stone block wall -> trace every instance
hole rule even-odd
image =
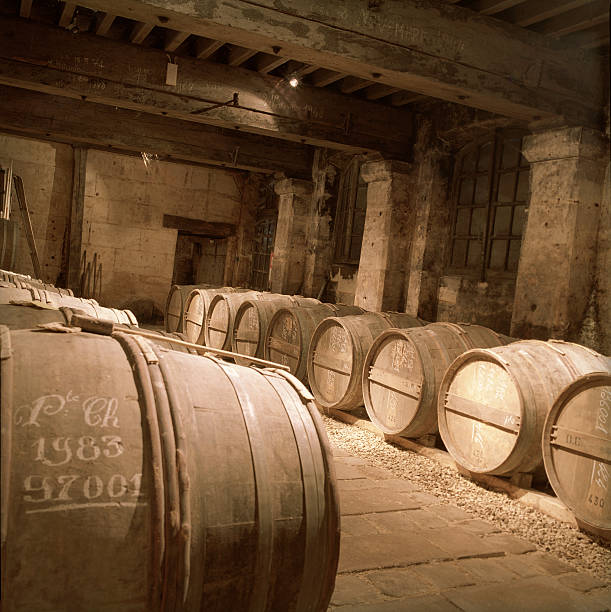
[[[214,222],[239,223],[241,201],[240,180],[233,172],[188,165],[154,161],[147,167],[141,158],[91,150],[88,155],[86,177],[83,246],[89,261],[95,252],[102,264],[102,288],[100,302],[119,307],[138,299],[152,299],[158,309],[163,310],[167,294],[172,280],[177,230],[163,227],[163,215],[167,214]]]
[[[0,134],[0,166],[6,168],[13,162],[13,173],[22,177],[44,281],[55,283],[59,275],[62,263],[62,248],[67,221],[69,217],[72,191],[73,151],[70,145],[50,143]],[[13,190],[11,210],[11,219],[18,223],[18,240],[14,270],[20,273],[34,275],[31,257],[23,226],[22,217],[16,197]]]

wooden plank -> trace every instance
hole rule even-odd
[[[165,87],[167,57],[164,51],[131,45],[105,38],[84,34],[74,37],[70,33],[33,23],[0,19],[0,83],[152,113],[157,113],[193,121],[353,152],[377,151],[403,158],[409,157],[413,131],[410,113],[352,98],[327,90],[309,87],[292,88],[285,79],[210,62],[203,62],[189,58],[176,58],[179,65],[177,86]],[[223,106],[208,112],[200,112],[213,105],[231,100],[239,92],[239,106]]]
[[[68,263],[67,278],[68,287],[74,290],[78,287],[80,272],[84,216],[85,185],[87,156],[87,148],[80,146],[73,147],[73,177],[69,233]]]
[[[351,76],[349,76],[344,79],[340,85],[340,92],[348,94],[353,93],[359,90],[369,86],[373,83],[369,80],[363,79]]]
[[[195,44],[195,56],[199,59],[206,59],[209,57],[221,47],[225,44],[223,41],[216,40],[212,40],[207,38],[198,37]]]
[[[169,30],[166,34],[165,41],[164,50],[169,52],[173,52],[191,35],[187,32],[175,31]]]
[[[399,91],[396,87],[392,87],[387,85],[379,84],[373,84],[373,85],[364,90],[365,98],[369,100],[377,100],[387,96],[395,93]]]
[[[134,26],[131,32],[130,37],[130,42],[136,44],[141,44],[144,40],[152,30],[154,26],[153,24],[142,22],[137,22]]]
[[[402,106],[416,102],[425,98],[424,96],[410,92],[401,91],[391,95],[390,102],[393,106]]]
[[[525,2],[525,0],[475,0],[477,1],[469,5],[470,10],[476,11],[484,15],[493,15]]]
[[[310,79],[312,84],[316,87],[325,87],[345,77],[345,73],[338,72],[324,69],[319,69],[313,73]]]
[[[182,231],[191,232],[213,238],[225,238],[235,234],[236,230],[235,224],[216,222],[208,222],[196,219],[172,215],[164,214],[163,219],[163,227],[167,228],[176,229]]]
[[[171,0],[87,0],[91,7],[110,11],[115,10],[141,18],[152,14],[168,20],[168,27],[188,29],[194,33],[270,53],[272,46],[281,46],[284,53],[296,60],[367,79],[374,78],[381,83],[520,119],[557,118],[576,123],[598,124],[604,102],[603,88],[600,79],[600,59],[581,57],[536,34],[462,8],[429,0],[387,0],[373,10],[356,0],[333,3],[316,0],[284,0],[280,8],[274,0],[258,0],[256,5],[246,0],[200,0],[196,3]]]
[[[304,145],[182,121],[175,119],[59,97],[4,86],[0,86],[0,130],[43,139],[141,155],[142,151],[156,154],[169,161],[212,164],[218,166],[265,173],[284,172],[288,177],[307,178],[311,176],[313,149]]]
[[[289,60],[288,58],[275,56],[276,55],[262,54],[257,58],[256,65],[256,69],[259,73],[266,74],[274,70],[280,66],[288,62]]]
[[[371,366],[368,378],[371,382],[379,384],[387,388],[413,398],[420,401],[422,385],[406,378],[384,369]]]
[[[33,0],[21,0],[20,5],[19,12],[19,16],[26,19],[30,19],[32,4]]]
[[[34,236],[23,183],[21,176],[13,175],[13,182],[15,189],[20,210],[22,215],[23,225],[31,256],[35,277],[42,280],[42,272]]]
[[[95,33],[100,36],[104,36],[107,35],[115,19],[114,15],[106,13],[102,13],[96,23],[95,29]]]
[[[552,445],[561,447],[579,454],[585,455],[595,460],[611,464],[611,446],[608,439],[585,432],[571,428],[554,425],[551,430],[550,443]]]
[[[447,392],[445,400],[445,410],[460,414],[513,433],[517,434],[520,430],[520,416],[511,414],[507,412],[479,402]]]
[[[66,28],[71,22],[76,8],[76,4],[69,2],[65,2],[62,10],[58,25],[61,27]]]

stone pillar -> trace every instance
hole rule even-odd
[[[355,299],[355,304],[372,311],[403,310],[405,299],[405,273],[407,269],[411,241],[413,220],[413,211],[410,205],[411,167],[408,163],[390,160],[365,163],[361,168],[361,176],[368,185],[367,192],[367,206],[363,239],[358,272]]]
[[[573,340],[578,336],[594,286],[596,248],[605,169],[608,158],[608,142],[602,134],[588,128],[566,127],[532,135],[525,140],[523,154],[531,164],[530,183],[530,198],[526,228],[523,237],[517,279],[511,330],[511,335],[516,337],[545,339],[554,338]]]
[[[275,191],[279,195],[278,214],[271,273],[271,292],[289,294],[298,293],[303,290],[306,255],[306,234],[313,186],[311,182],[297,179],[283,179],[275,184]]]

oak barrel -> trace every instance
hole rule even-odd
[[[611,371],[601,372],[581,376],[567,386],[555,401],[548,415],[543,428],[542,447],[545,471],[556,494],[586,528],[594,528],[607,538],[611,537],[611,494],[609,479],[611,468],[611,437],[609,432],[611,418]]]
[[[31,287],[39,289],[42,289],[65,296],[74,296],[73,291],[69,289],[57,287],[53,284],[47,283],[39,279],[35,279],[28,275],[25,275],[5,270],[0,270],[0,281],[10,282],[14,284],[18,287],[25,288]]]
[[[0,327],[2,394],[2,611],[106,610],[110,612],[267,610],[309,612],[326,610],[334,586],[339,546],[339,517],[332,459],[320,418],[307,390],[287,373],[236,366],[216,359],[163,349],[141,337],[119,331],[110,336],[82,333],[63,334],[25,330],[11,331]]]
[[[172,285],[168,294],[166,302],[164,317],[165,331],[182,333],[184,330],[184,324],[186,301],[189,295],[196,289],[200,289],[213,288],[208,284],[197,284],[195,285]]]
[[[96,300],[61,295],[36,288],[22,289],[0,286],[0,323],[8,326],[13,329],[35,326],[42,323],[55,322],[69,322],[70,314],[63,314],[67,311],[79,311],[92,317],[107,320],[129,326],[137,327],[138,323],[134,314],[129,310],[122,310],[100,306]]]
[[[324,319],[330,316],[340,317],[364,313],[363,308],[342,304],[333,304],[323,303],[315,306],[292,308],[282,308],[274,314],[269,324],[265,337],[264,355],[266,359],[289,366],[291,373],[301,380],[306,380],[307,372],[307,355],[312,335],[317,325]]]
[[[438,400],[439,431],[446,447],[457,463],[472,472],[505,475],[520,473],[532,473],[542,466],[541,437],[546,416],[563,388],[581,375],[608,369],[609,359],[585,347],[576,344],[554,340],[547,341],[526,340],[491,349],[473,349],[461,355],[450,365],[441,383]]]
[[[361,315],[345,317],[330,317],[320,322],[313,333],[307,357],[308,381],[317,402],[324,407],[345,410],[353,410],[363,405],[362,382],[362,374],[365,357],[375,338],[388,329],[394,327],[408,327],[421,326],[425,324],[421,319],[404,313],[379,313],[369,312]]]
[[[186,298],[184,309],[184,320],[183,331],[190,342],[205,345],[205,324],[207,311],[214,296],[220,293],[244,292],[249,290],[243,288],[223,287],[209,289],[194,289]]]
[[[499,334],[488,328],[476,325],[439,322],[409,329],[390,329],[379,335],[372,345],[366,357],[362,373],[362,389],[365,406],[371,421],[385,433],[415,438],[438,432],[437,409],[437,397],[442,378],[450,363],[461,354],[472,348],[489,348],[509,343],[514,340]]]
[[[290,296],[273,294],[272,299],[248,299],[240,305],[236,313],[233,329],[232,350],[243,355],[264,358],[265,335],[272,317],[280,309],[284,307],[306,307],[320,304],[320,301],[314,298],[307,298],[300,296]],[[236,358],[235,362],[247,366],[250,362],[247,358]]]

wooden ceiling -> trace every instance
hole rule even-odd
[[[90,32],[106,38],[128,42],[136,45],[164,50],[170,55],[186,56],[284,78],[295,76],[307,85],[395,107],[403,107],[427,98],[406,90],[316,65],[300,62],[282,54],[270,54],[232,44],[225,41],[200,37],[189,32],[171,30],[152,23],[138,22],[121,15],[113,15],[91,9],[79,4],[54,0],[3,0],[1,10],[2,14],[59,26],[75,33]],[[449,4],[453,4],[557,40],[559,46],[588,54],[609,54],[609,0],[445,0]],[[371,6],[384,0],[370,0]]]

